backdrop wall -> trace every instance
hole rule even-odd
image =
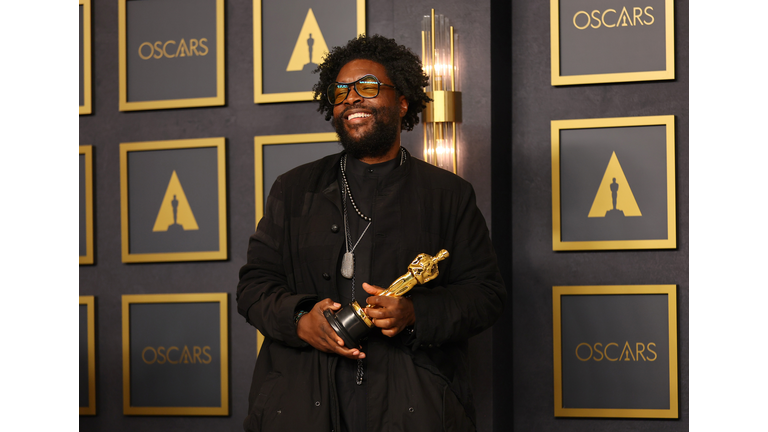
[[[550,81],[550,56],[549,1],[533,2],[512,2],[511,10],[494,1],[494,21],[500,13],[512,22],[511,34],[498,26],[493,26],[493,80],[503,79],[505,71],[512,74],[512,93],[506,93],[511,103],[511,128],[494,120],[493,160],[510,161],[503,137],[511,136],[511,193],[500,173],[494,175],[494,221],[497,228],[509,220],[502,221],[506,209],[505,202],[511,202],[511,238],[512,263],[511,305],[494,328],[495,430],[598,431],[621,430],[688,431],[688,303],[688,261],[689,253],[688,230],[688,121],[688,2],[675,1],[675,80],[667,81],[552,87]],[[678,340],[680,420],[603,419],[554,418],[552,337],[552,285],[605,285],[610,284],[678,284]],[[577,252],[552,252],[552,237],[550,120],[651,115],[675,115],[677,230],[677,250]],[[504,244],[503,234],[497,229],[494,233],[494,243],[499,250]],[[505,415],[501,409],[514,406],[514,416]],[[514,386],[511,395],[502,390],[505,384]],[[505,70],[505,58],[511,58],[511,70]],[[502,109],[501,102],[494,101],[493,110]],[[511,357],[513,365],[511,372],[507,366]],[[511,41],[511,49],[504,41]]]
[[[252,2],[247,0],[227,0],[225,4],[226,46],[226,105],[221,107],[125,112],[118,112],[118,22],[117,1],[93,1],[93,114],[79,117],[80,143],[94,145],[95,266],[80,266],[80,295],[96,295],[97,416],[80,416],[80,430],[85,431],[161,431],[174,430],[197,431],[240,431],[247,412],[247,396],[256,353],[256,332],[236,311],[234,295],[239,268],[245,263],[248,236],[255,230],[253,140],[255,135],[332,132],[332,127],[317,112],[314,102],[253,104],[253,43]],[[230,417],[165,417],[123,416],[122,408],[121,294],[190,293],[196,292],[230,292]],[[121,264],[120,218],[119,143],[126,142],[198,138],[202,137],[226,137],[227,203],[229,259],[225,261],[173,263]],[[378,0],[367,2],[367,33],[392,37],[421,55],[420,19],[434,7],[451,19],[460,35],[460,63],[465,85],[472,79],[471,91],[463,94],[464,116],[459,173],[475,186],[479,207],[491,224],[491,174],[488,168],[491,157],[490,102],[490,0],[473,1],[449,0],[437,4],[419,0]],[[493,418],[492,334],[490,330],[470,340],[479,431],[491,431]],[[412,132],[403,134],[403,144],[418,158],[421,154],[422,129],[420,125]]]
[[[675,81],[552,87],[549,74],[549,2],[474,1],[448,0],[438,5],[421,0],[385,0],[367,3],[367,31],[392,37],[420,54],[419,18],[434,6],[453,21],[460,38],[464,116],[459,173],[475,186],[479,206],[489,223],[502,270],[512,295],[502,318],[492,329],[470,340],[479,431],[538,430],[688,430],[688,7],[686,2],[675,2]],[[80,295],[96,295],[97,361],[97,416],[79,418],[82,431],[226,430],[239,431],[247,410],[247,394],[256,353],[255,332],[236,312],[234,297],[238,269],[245,261],[247,239],[254,229],[253,136],[275,134],[329,132],[333,129],[316,111],[315,103],[253,104],[252,2],[245,0],[226,1],[226,106],[118,113],[117,2],[93,2],[93,114],[80,117],[80,144],[94,145],[95,266],[80,266]],[[614,284],[668,284],[678,284],[680,421],[553,418],[551,286],[556,285]],[[678,249],[666,251],[575,252],[555,253],[551,251],[551,207],[550,120],[675,114]],[[230,292],[230,417],[131,417],[122,415],[121,294]],[[228,261],[123,265],[120,260],[119,142],[215,137],[227,137]],[[417,156],[421,154],[421,126],[403,136],[403,144]]]

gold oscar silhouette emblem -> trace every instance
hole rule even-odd
[[[363,308],[355,301],[335,313],[330,310],[324,311],[324,315],[331,326],[343,341],[347,348],[360,347],[360,340],[368,334],[373,327],[373,323],[364,310],[372,306],[369,305]],[[408,266],[408,272],[399,277],[386,289],[377,295],[381,296],[400,297],[417,285],[426,283],[438,276],[439,272],[437,263],[450,255],[446,250],[442,248],[435,257],[423,253],[418,255]]]

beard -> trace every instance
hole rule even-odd
[[[346,111],[340,115],[339,119],[333,118],[332,123],[338,135],[343,148],[353,157],[359,160],[365,158],[376,158],[384,156],[392,147],[396,140],[400,126],[397,106],[393,106],[391,109],[383,108],[372,108],[371,112],[373,123],[372,129],[358,138],[353,138],[344,126],[343,121]]]

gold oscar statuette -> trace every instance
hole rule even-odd
[[[373,327],[373,323],[364,310],[372,306],[369,305],[363,308],[355,301],[335,313],[329,309],[324,312],[325,317],[334,330],[342,339],[347,348],[360,347],[360,340],[368,334]],[[420,254],[409,264],[407,272],[398,278],[386,289],[378,294],[378,296],[400,297],[417,285],[426,283],[438,276],[439,272],[437,263],[450,255],[446,250],[442,249],[434,257],[424,253]]]

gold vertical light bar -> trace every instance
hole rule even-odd
[[[450,51],[451,67],[450,71],[451,75],[451,91],[456,91],[455,86],[455,81],[454,70],[455,66],[454,51],[454,30],[453,26],[450,26]]]
[[[428,155],[428,151],[427,130],[426,121],[423,121],[423,133],[424,141],[423,152],[424,160],[427,161],[429,160]],[[427,57],[426,56],[427,54],[425,50],[425,38],[426,36],[424,30],[421,30],[421,40],[422,56],[423,62],[426,62]],[[426,117],[422,114],[422,121]],[[423,28],[423,23],[421,27]],[[429,107],[426,108],[429,109]]]
[[[429,79],[426,91],[431,100],[421,116],[424,123],[424,157],[427,162],[439,167],[449,170],[457,174],[458,166],[458,154],[457,150],[458,130],[456,122],[461,121],[461,94],[455,90],[458,88],[458,76],[456,62],[455,30],[446,16],[435,14],[435,9],[431,9],[430,15],[423,16],[421,23],[422,39],[422,54],[423,68]]]
[[[435,59],[435,13],[434,9],[431,9],[431,32],[430,36],[431,44],[431,48],[430,55],[432,56],[431,67],[433,72],[432,74],[436,81],[432,83],[433,87],[433,91],[440,90],[442,88],[437,88],[436,84],[437,77]]]
[[[430,45],[430,71],[432,87],[433,92],[440,89],[438,81],[437,65],[436,62],[437,60],[435,48],[435,11],[433,7],[431,10],[431,22]],[[437,143],[439,139],[441,130],[433,118],[432,123],[432,145],[430,148],[432,163],[436,165],[438,164],[438,148]]]
[[[455,86],[455,69],[454,46],[454,30],[453,26],[450,26],[450,46],[451,66],[450,64],[451,72],[451,91],[454,92],[456,91]],[[452,139],[453,161],[453,173],[457,175],[457,142],[456,125],[456,121],[452,121]]]

